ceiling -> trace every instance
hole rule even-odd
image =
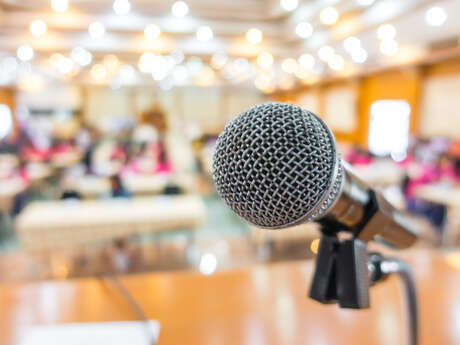
[[[114,0],[69,0],[68,10],[62,13],[53,12],[49,0],[0,0],[0,52],[5,56],[15,56],[19,45],[30,45],[36,52],[31,64],[43,64],[54,52],[68,57],[72,49],[78,46],[90,51],[93,56],[93,65],[110,53],[116,55],[122,63],[128,63],[135,67],[142,53],[149,51],[159,55],[166,55],[179,49],[187,57],[198,56],[206,64],[214,53],[224,53],[232,59],[245,58],[255,66],[258,54],[269,51],[275,60],[270,73],[260,72],[256,68],[244,78],[233,78],[232,83],[251,81],[255,84],[258,76],[267,80],[258,83],[259,89],[271,92],[275,89],[295,87],[300,82],[312,83],[336,75],[351,75],[394,64],[408,63],[424,59],[433,54],[429,49],[435,41],[450,40],[457,42],[460,24],[453,14],[460,13],[460,0],[368,0],[369,5],[363,5],[364,0],[299,0],[296,9],[290,11],[282,8],[279,0],[186,0],[190,11],[185,17],[177,18],[170,13],[174,1],[156,0],[130,0],[131,11],[124,15],[116,15],[112,7]],[[316,59],[315,68],[302,74],[287,73],[280,66],[285,58],[296,58],[305,53],[310,53]],[[388,56],[381,53],[377,29],[383,23],[391,23],[396,29],[397,52]],[[350,36],[358,37],[368,56],[365,62],[353,62],[352,57],[343,46],[343,41]],[[425,19],[426,11],[433,6],[440,6],[447,14],[447,20],[440,27],[428,26]],[[340,56],[338,68],[328,68],[328,61],[322,63],[317,51],[324,45],[332,46],[335,56]],[[332,5],[339,13],[339,20],[332,25],[325,25],[320,18],[321,10]],[[29,25],[38,18],[47,24],[46,34],[35,38],[29,31]],[[107,31],[102,38],[94,39],[89,36],[88,27],[95,21],[102,23]],[[304,20],[313,26],[313,34],[307,38],[299,38],[296,34],[296,25]],[[246,41],[245,34],[251,28],[259,28],[263,33],[262,43],[252,44]],[[153,23],[161,29],[161,36],[155,40],[146,40],[143,33],[146,26]],[[213,38],[205,43],[196,39],[196,31],[201,26],[209,26],[213,32]],[[215,69],[219,76],[218,80],[230,80],[224,75]],[[75,74],[71,77],[85,79]]]

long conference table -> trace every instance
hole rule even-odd
[[[321,305],[305,297],[312,273],[313,261],[262,265],[221,272],[206,276],[191,272],[141,274],[122,276],[121,280],[149,318],[160,321],[159,344],[172,345],[195,344],[207,345],[224,344],[270,344],[289,345],[302,344],[321,345],[325,344],[382,345],[405,344],[406,326],[400,302],[400,292],[397,279],[393,277],[371,288],[371,310],[343,310],[334,305]],[[104,279],[90,278],[56,282],[0,285],[0,344],[18,344],[30,326],[60,323],[136,320],[136,315],[115,287]],[[417,250],[405,253],[414,268],[417,283],[420,314],[420,345],[452,345],[460,343],[459,317],[460,313],[460,253],[447,254]]]
[[[173,196],[139,197],[129,199],[122,198],[99,200],[88,200],[40,201],[31,203],[20,213],[15,222],[15,229],[22,244],[25,249],[52,249],[64,246],[71,246],[143,233],[161,232],[181,229],[192,230],[204,223],[206,215],[204,204],[200,196],[191,195]]]

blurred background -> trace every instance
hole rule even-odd
[[[0,281],[15,282],[95,276],[110,273],[151,272],[161,270],[194,270],[204,274],[259,263],[313,258],[318,248],[319,229],[312,223],[281,231],[259,230],[238,219],[217,196],[211,178],[212,156],[217,136],[229,120],[249,107],[266,101],[282,101],[299,105],[320,115],[334,132],[343,155],[367,183],[383,191],[389,200],[418,219],[421,232],[436,244],[420,243],[440,251],[458,246],[460,230],[460,23],[454,15],[460,13],[460,1],[406,0],[239,0],[227,1],[195,0],[180,1],[138,0],[0,0]]]

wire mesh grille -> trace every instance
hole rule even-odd
[[[317,206],[331,185],[336,155],[333,137],[322,121],[314,114],[299,107],[282,103],[267,103],[254,107],[239,115],[229,123],[219,137],[214,155],[213,168],[213,175],[218,193],[233,210],[237,214],[255,225],[266,228],[280,228],[295,224],[306,219]]]

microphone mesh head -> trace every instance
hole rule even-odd
[[[333,136],[322,120],[314,114],[297,106],[283,103],[266,103],[251,108],[233,119],[225,128],[218,139],[213,159],[213,178],[219,194],[234,212],[251,223],[264,228],[282,228],[319,218],[329,208],[336,198],[341,186],[341,166],[337,153]]]

